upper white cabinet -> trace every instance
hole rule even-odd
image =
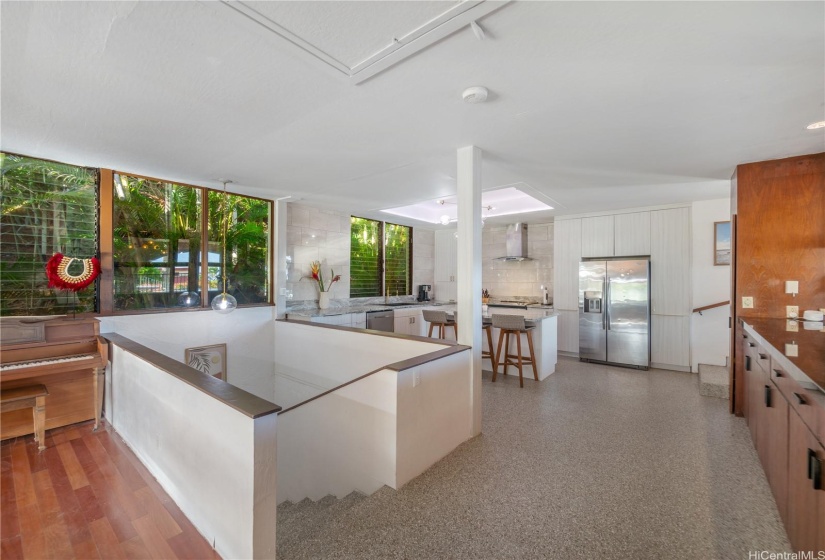
[[[614,215],[590,217],[581,219],[581,256],[586,258],[589,257],[610,257],[614,255]]]
[[[435,232],[435,251],[434,278],[435,282],[455,282],[457,271],[457,239],[453,230],[440,230]]]
[[[457,297],[457,285],[456,281],[457,271],[457,240],[454,230],[440,230],[435,232],[434,293],[431,297],[440,301],[454,301]]]
[[[650,211],[614,215],[614,234],[615,256],[637,256],[650,255]]]
[[[690,212],[688,208],[675,208],[650,212],[651,299],[651,313],[661,315],[690,315],[691,311],[690,302],[691,298],[690,289],[691,270],[690,257],[691,249],[690,226]]]
[[[578,310],[578,295],[579,263],[581,258],[582,242],[582,219],[572,219],[568,220],[556,220],[554,224],[554,308],[565,310]]]

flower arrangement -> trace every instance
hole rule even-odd
[[[486,304],[489,303],[490,297],[489,291],[487,289],[483,289],[482,294],[482,304]]]
[[[310,263],[311,278],[318,283],[319,291],[322,293],[330,291],[333,284],[341,279],[340,274],[335,276],[334,270],[331,269],[331,274],[332,278],[329,284],[325,284],[324,278],[321,269],[321,265],[320,261],[314,261]]]

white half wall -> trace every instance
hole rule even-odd
[[[274,330],[275,306],[263,306],[237,309],[228,315],[221,315],[212,311],[197,311],[161,313],[99,317],[102,333],[113,332],[117,333],[183,363],[185,348],[222,343],[227,343],[227,382],[266,400],[277,403],[274,393]]]
[[[730,200],[726,198],[713,200],[700,201],[692,203],[692,299],[694,308],[730,300],[731,266],[714,266],[714,222],[730,220]],[[693,372],[697,372],[699,363],[724,366],[728,358],[730,337],[728,325],[730,314],[730,307],[726,306],[706,311],[701,316],[695,312],[691,318],[691,367]]]
[[[194,525],[223,558],[275,558],[276,483],[276,413],[254,419],[113,344],[112,359],[112,402],[116,405],[109,416],[110,423]]]

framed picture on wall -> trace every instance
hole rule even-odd
[[[226,382],[226,363],[227,347],[225,343],[214,345],[195,347],[185,349],[185,363],[190,366],[202,372],[222,380]]]
[[[731,221],[714,222],[714,265],[718,266],[731,264]]]

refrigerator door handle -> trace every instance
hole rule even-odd
[[[609,316],[610,304],[610,279],[611,278],[607,277],[605,283],[603,314],[604,323],[606,324],[606,330],[610,331],[610,320]]]

